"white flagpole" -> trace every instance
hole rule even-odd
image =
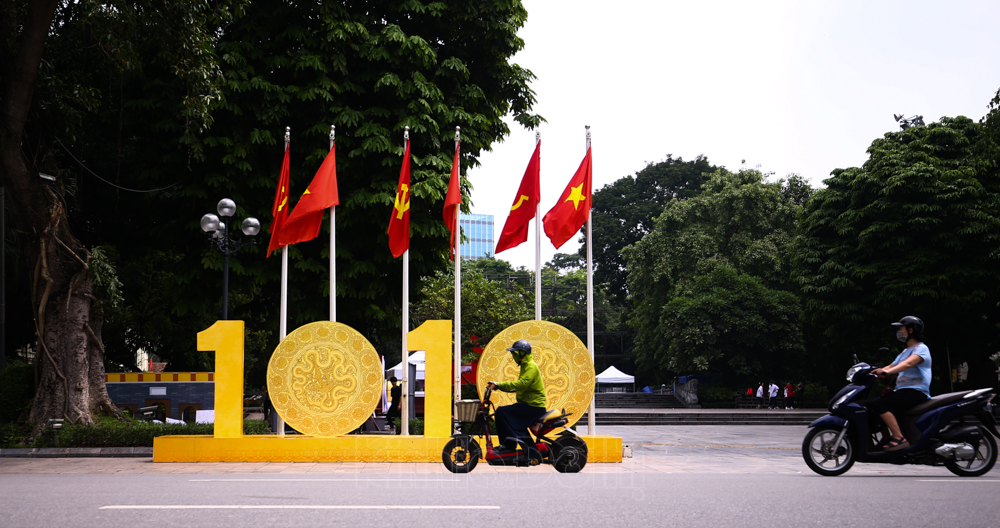
[[[330,207],[330,219],[329,274],[330,291],[329,293],[330,315],[330,321],[336,322],[336,258],[335,215],[336,205]],[[335,143],[335,126],[331,124],[329,137],[330,141],[330,149],[333,150]]]
[[[401,411],[401,435],[409,435],[408,423],[409,419],[409,359],[407,339],[409,320],[408,310],[409,306],[409,250],[408,245],[403,255],[403,281],[402,304],[402,363],[403,367],[402,378]],[[407,125],[404,129],[404,156],[409,142],[409,128]]]
[[[281,255],[282,262],[280,282],[279,321],[279,343],[284,340],[287,334],[287,288],[288,266],[288,246],[281,247],[282,257]],[[277,432],[280,437],[285,436],[285,427],[283,418],[278,414],[276,422]],[[290,141],[290,127],[286,126],[285,137],[286,152],[289,147]]]
[[[592,258],[592,207],[588,213],[586,238],[587,268],[587,281],[586,285],[587,291],[587,343],[593,365],[595,356],[594,339],[594,322]],[[595,408],[596,394],[590,403],[588,414],[588,435],[592,435],[596,434],[595,427]],[[586,127],[586,151],[589,151],[591,143],[590,125]],[[590,195],[586,200],[592,200],[592,189],[590,189]],[[588,205],[593,206],[590,202]]]
[[[460,202],[456,208],[453,228],[454,232],[454,272],[455,276],[454,293],[454,348],[453,383],[453,416],[457,416],[457,403],[461,397],[461,283],[460,226],[461,196],[460,192]],[[460,126],[455,126],[455,147],[457,151],[460,146]]]
[[[542,219],[540,198],[536,204],[535,223],[535,273],[535,320],[542,320],[542,308],[541,287],[542,283],[541,264],[541,225]],[[540,143],[540,131],[536,131],[536,149]],[[539,153],[539,172],[540,174],[540,151]],[[539,182],[539,194],[540,192],[540,180]]]

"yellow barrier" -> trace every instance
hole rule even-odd
[[[154,439],[154,462],[421,462],[440,463],[442,450],[449,437],[356,435],[323,438],[319,437],[289,436],[285,437],[253,435],[240,438],[215,438],[208,436],[162,436]],[[581,436],[588,444],[588,463],[622,462],[622,439],[605,435],[590,436]]]

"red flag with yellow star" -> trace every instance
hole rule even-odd
[[[410,143],[407,141],[398,185],[394,201],[394,205],[388,229],[389,243],[390,249],[394,257],[398,258],[408,249],[409,243],[410,175]]]
[[[291,213],[285,221],[278,239],[278,245],[283,246],[311,240],[318,236],[325,210],[339,204],[339,198],[336,175],[335,145],[333,146],[311,182]]]
[[[459,145],[456,145],[455,154],[443,211],[443,219],[448,229],[451,233],[449,254],[451,260],[454,260],[456,252],[456,240],[458,236],[455,231],[456,225],[456,218],[460,210],[462,199],[460,189],[459,155],[460,151]]]
[[[544,231],[557,249],[576,234],[588,219],[591,207],[592,185],[592,166],[591,149],[589,148],[580,166],[555,205],[543,218]]]
[[[267,252],[267,258],[276,249],[283,246],[279,241],[279,235],[288,216],[289,189],[290,171],[289,145],[286,141],[286,147],[275,198],[272,209],[273,220],[269,230],[271,235]]]
[[[530,160],[507,219],[503,228],[494,253],[496,254],[519,245],[527,240],[529,223],[536,216],[536,206],[540,200],[540,140]]]

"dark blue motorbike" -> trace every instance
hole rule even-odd
[[[855,356],[855,365],[848,370],[847,379],[850,383],[836,394],[830,402],[829,414],[813,422],[803,442],[802,451],[806,463],[816,474],[834,476],[845,473],[856,462],[945,466],[955,475],[972,477],[986,474],[995,465],[998,455],[994,436],[1000,437],[992,411],[992,402],[996,392],[990,388],[938,395],[909,410],[898,422],[911,447],[896,451],[883,451],[880,445],[882,438],[882,420],[868,410],[865,404],[877,386],[877,378],[869,364],[857,361]],[[978,424],[966,423],[970,416],[978,419]]]

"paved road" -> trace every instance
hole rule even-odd
[[[560,475],[550,468],[497,468],[481,465],[471,475],[451,475],[439,464],[154,464],[146,459],[0,459],[0,526],[217,526],[221,525],[382,526],[391,523],[409,527],[436,526],[563,524],[586,526],[745,526],[757,524],[800,526],[928,526],[995,527],[1000,516],[1000,469],[977,479],[958,479],[942,468],[858,464],[845,476],[824,479],[806,469],[797,448],[806,428],[783,426],[676,426],[668,427],[602,427],[598,432],[621,435],[635,455],[621,464],[591,464],[579,475]]]

